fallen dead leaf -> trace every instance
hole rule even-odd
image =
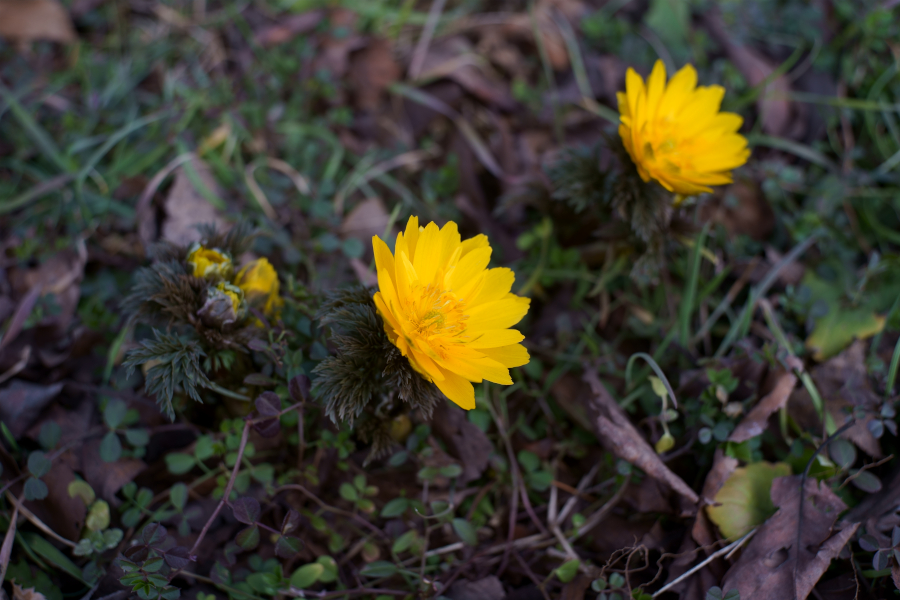
[[[326,15],[324,10],[319,9],[292,15],[279,19],[277,23],[261,29],[255,34],[254,39],[259,45],[268,48],[288,41],[299,35],[305,34],[314,30]]]
[[[35,41],[47,41],[63,43],[73,43],[77,38],[68,13],[62,5],[55,0],[0,0],[0,36],[15,42],[24,43]]]
[[[341,236],[345,238],[351,237],[358,239],[363,242],[364,246],[369,247],[373,236],[380,236],[384,233],[390,221],[390,217],[385,208],[383,201],[376,197],[371,197],[364,200],[354,207],[344,219],[340,229]]]
[[[197,226],[208,222],[224,228],[225,221],[197,188],[182,164],[177,170],[174,181],[163,206],[167,215],[162,227],[162,237],[173,242],[186,245],[199,240],[200,236]],[[219,189],[210,169],[203,161],[195,157],[190,162],[200,182],[216,195],[220,196]]]
[[[849,421],[854,410],[861,409],[868,416],[859,420],[842,435],[851,441],[868,454],[877,458],[883,456],[880,444],[867,427],[868,417],[874,417],[880,407],[880,399],[871,389],[865,363],[865,354],[866,342],[860,340],[855,342],[842,352],[825,362],[810,369],[809,373],[823,400],[826,410],[838,428]],[[789,403],[789,412],[801,427],[812,429],[822,426],[808,392],[804,387],[799,387],[792,393]]]
[[[87,261],[87,251],[83,241],[79,241],[75,248],[66,249],[53,255],[36,267],[31,269],[12,268],[9,273],[9,279],[13,289],[19,297],[25,298],[39,290],[41,298],[52,294],[60,310],[55,314],[49,315],[40,321],[39,326],[51,328],[59,336],[65,334],[74,316],[80,296],[80,283],[83,277],[85,265]]]
[[[759,85],[772,75],[774,67],[769,61],[756,51],[735,41],[734,36],[729,34],[719,13],[714,11],[708,11],[705,15],[706,24],[711,34],[725,50],[734,66],[740,71],[750,86]],[[791,90],[787,78],[783,75],[770,80],[757,98],[757,104],[763,131],[768,134],[778,136],[785,135],[796,119],[792,119],[791,103],[787,98]]]
[[[677,475],[668,468],[651,446],[631,423],[626,414],[606,389],[595,372],[587,369],[583,378],[590,386],[593,393],[591,407],[597,414],[595,421],[599,439],[607,448],[621,458],[640,468],[648,475],[664,483],[692,504],[699,503],[699,496]]]
[[[587,591],[590,587],[593,580],[582,573],[579,573],[574,579],[563,586],[560,597],[560,600],[583,600]]]
[[[444,401],[436,406],[432,419],[432,426],[435,434],[447,447],[450,453],[462,462],[463,472],[460,476],[459,481],[461,485],[479,478],[488,466],[489,457],[493,447],[486,435],[475,425],[468,420],[465,411]]]
[[[491,72],[485,62],[475,50],[467,39],[461,36],[444,39],[431,45],[423,63],[422,72],[417,79],[425,81],[446,78],[453,80],[467,91],[481,100],[505,110],[511,110],[516,104],[508,87],[502,78]]]
[[[347,73],[350,53],[363,45],[364,41],[362,37],[354,32],[340,36],[332,35],[323,38],[314,66],[315,70],[324,70],[330,72],[335,80],[340,79]],[[355,24],[358,18],[356,13],[348,9],[338,8],[329,13],[329,22],[331,31],[341,30],[345,32],[353,32],[357,31]]]
[[[85,503],[79,498],[72,498],[68,492],[68,484],[75,479],[75,475],[71,468],[61,461],[55,460],[49,472],[42,478],[48,488],[48,496],[42,500],[29,502],[25,504],[35,515],[63,537],[70,540],[78,540],[85,521],[86,513]]]
[[[730,442],[740,443],[762,434],[766,428],[771,415],[785,406],[797,383],[798,377],[791,371],[781,371],[773,390],[757,403],[741,421],[729,437]],[[802,370],[803,366],[802,362],[794,357],[788,357],[788,365],[793,369]]]
[[[752,181],[742,179],[728,186],[700,207],[700,220],[723,225],[731,236],[745,234],[758,241],[766,239],[775,227],[775,213],[758,184]]]
[[[45,596],[37,591],[33,588],[22,588],[14,581],[12,582],[13,592],[13,600],[47,600]]]
[[[446,594],[451,600],[503,600],[506,596],[503,586],[499,579],[493,575],[474,581],[460,581],[454,584]]]
[[[805,479],[804,516],[800,548],[796,548],[799,511],[801,475],[776,478],[772,484],[771,498],[778,511],[761,526],[735,563],[727,573],[721,586],[725,590],[738,589],[742,598],[764,598],[768,600],[805,600],[818,580],[856,531],[860,524],[846,524],[837,531],[833,530],[838,514],[847,507],[830,489],[813,478]]]
[[[707,474],[701,494],[701,500],[708,505],[712,504],[716,495],[727,480],[738,466],[739,461],[732,457],[726,456],[721,448],[717,448],[714,457],[713,466]],[[707,515],[705,510],[699,511],[691,532],[693,538],[700,546],[710,546],[718,539],[713,526]]]
[[[109,463],[102,460],[99,453],[100,440],[94,440],[85,444],[82,449],[82,466],[85,479],[95,491],[98,497],[106,500],[112,506],[118,506],[121,502],[115,495],[122,486],[131,481],[142,471],[146,468],[146,464],[141,460],[133,458],[122,458],[117,461]]]
[[[380,38],[374,38],[369,41],[366,47],[354,53],[350,59],[348,78],[354,91],[357,106],[362,109],[373,112],[377,110],[382,101],[386,90],[389,86],[400,78],[402,71],[400,66],[395,59],[392,46],[387,40]]]
[[[57,383],[46,386],[14,379],[6,388],[0,390],[0,420],[7,426],[14,437],[18,439],[28,428],[48,403],[59,394],[63,387],[63,383]]]

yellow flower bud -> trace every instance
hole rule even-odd
[[[196,243],[188,255],[187,260],[188,264],[192,266],[192,273],[194,277],[213,278],[229,278],[233,269],[231,258],[224,252],[214,249],[210,249]]]
[[[243,292],[248,303],[262,310],[266,316],[276,316],[283,305],[283,300],[279,295],[279,283],[278,276],[274,268],[266,258],[260,258],[243,267],[235,278],[234,282]]]

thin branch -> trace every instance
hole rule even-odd
[[[657,597],[677,584],[691,576],[695,573],[720,556],[728,554],[744,545],[757,531],[757,529],[753,529],[741,538],[717,551],[671,582],[662,587],[652,595],[652,599]]]
[[[65,538],[58,534],[45,524],[8,491],[6,491],[6,497],[23,516],[39,529],[54,539],[71,548],[75,548],[77,544]]]

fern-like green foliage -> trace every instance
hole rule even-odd
[[[196,340],[176,336],[153,329],[154,339],[147,339],[142,341],[139,348],[130,351],[123,363],[129,375],[139,366],[151,361],[155,364],[145,373],[145,391],[156,398],[161,410],[173,421],[175,417],[173,402],[177,390],[184,390],[192,400],[203,403],[198,390],[212,385],[201,367],[201,358],[207,356]]]
[[[390,341],[384,331],[384,325],[372,299],[372,290],[359,286],[332,292],[322,304],[316,318],[331,329],[330,341],[334,348],[334,354],[321,362],[315,369],[314,393],[324,402],[328,416],[334,421],[355,421],[365,416],[361,431],[373,444],[373,454],[386,449],[391,439],[383,433],[391,418],[403,410],[404,403],[429,418],[435,405],[443,396],[435,386],[413,370],[408,361]]]
[[[685,223],[678,219],[672,204],[672,195],[654,181],[644,182],[618,136],[607,136],[605,140],[593,148],[580,148],[568,150],[546,169],[552,188],[552,198],[566,203],[574,212],[588,214],[599,223],[603,224],[603,238],[616,243],[635,255],[633,259],[632,277],[639,281],[651,281],[656,279],[665,256],[666,245],[673,235],[687,231]]]

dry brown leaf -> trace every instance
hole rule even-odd
[[[24,433],[48,403],[60,393],[63,387],[62,382],[46,386],[14,379],[8,386],[0,390],[0,419],[17,439]]]
[[[70,43],[76,41],[76,35],[69,16],[65,8],[55,0],[0,0],[0,37],[6,38],[13,41],[24,43],[35,41],[47,41],[63,43]]]
[[[583,379],[589,384],[594,395],[592,399],[592,407],[598,414],[595,420],[600,441],[618,456],[643,470],[648,475],[662,482],[693,504],[699,502],[699,496],[677,475],[668,468],[655,451],[632,424],[622,409],[605,388],[595,372],[587,370]]]
[[[742,74],[750,86],[755,86],[765,81],[774,72],[774,66],[765,58],[754,50],[735,41],[734,37],[728,33],[720,15],[716,12],[711,11],[706,14],[706,22],[712,35],[723,47],[734,65]],[[790,84],[783,74],[771,80],[758,96],[757,105],[763,130],[769,135],[783,136],[792,125],[791,103],[787,98],[790,92]]]
[[[363,45],[363,38],[355,33],[351,33],[340,37],[327,36],[323,39],[318,53],[315,59],[315,70],[325,70],[331,73],[334,79],[341,79],[347,73],[350,53]],[[339,8],[332,11],[329,16],[331,31],[342,30],[354,32],[358,29],[354,26],[359,16],[354,12],[347,9]]]
[[[450,453],[462,462],[463,472],[459,478],[459,484],[463,485],[480,477],[488,466],[489,457],[493,447],[486,435],[475,425],[468,420],[463,410],[446,402],[439,402],[435,409],[432,421],[432,425],[435,435],[444,442]]]
[[[861,410],[868,416],[859,420],[842,435],[868,454],[877,458],[883,456],[879,442],[868,429],[867,424],[869,417],[875,417],[880,407],[880,400],[870,387],[865,361],[866,341],[858,340],[842,352],[823,363],[812,368],[809,372],[825,404],[825,408],[838,428],[850,420],[852,411]],[[804,387],[799,387],[791,395],[789,407],[791,416],[795,418],[800,426],[810,430],[822,426],[808,392]]]
[[[391,44],[387,40],[380,38],[375,38],[370,40],[366,47],[359,51],[354,53],[350,60],[348,77],[354,91],[357,106],[361,109],[374,112],[380,105],[386,89],[401,77],[402,71],[400,66],[395,59]]]
[[[324,10],[318,9],[292,15],[279,19],[277,23],[259,30],[254,36],[254,40],[262,46],[268,48],[288,41],[299,35],[309,33],[315,29],[325,16]]]
[[[707,474],[701,494],[701,498],[705,504],[710,505],[718,492],[737,467],[739,463],[737,459],[725,455],[722,449],[718,448],[715,452],[713,466]],[[715,527],[709,519],[705,510],[699,511],[691,532],[693,539],[701,546],[709,546],[715,543],[718,538]]]
[[[187,244],[199,240],[200,236],[197,226],[203,224],[214,224],[224,228],[225,222],[216,210],[196,187],[187,173],[183,165],[177,169],[174,180],[164,204],[167,216],[162,227],[162,238],[180,244]],[[208,189],[220,197],[218,185],[206,163],[195,157],[190,162],[200,181],[204,183]]]
[[[723,189],[721,193],[700,207],[700,215],[702,220],[723,225],[732,236],[741,234],[745,234],[758,241],[766,239],[775,227],[775,214],[759,185],[749,180],[740,180]],[[736,204],[729,200],[738,199]]]
[[[46,600],[46,597],[42,594],[38,592],[33,588],[22,588],[14,581],[12,582],[13,592],[13,600]]]
[[[419,79],[424,81],[445,78],[453,80],[470,93],[486,103],[493,104],[505,110],[510,110],[515,107],[515,102],[506,82],[491,72],[466,38],[458,36],[445,39],[431,45],[425,58]]]
[[[758,402],[736,427],[728,439],[732,442],[740,443],[762,434],[767,426],[769,417],[774,413],[784,407],[797,383],[798,379],[793,370],[780,372],[776,383],[771,392]],[[794,357],[788,357],[788,365],[793,369],[802,370],[803,366],[802,362]]]
[[[506,596],[503,586],[499,579],[493,575],[474,581],[460,581],[454,584],[445,595],[452,600],[503,600]]]
[[[141,460],[133,458],[121,458],[117,461],[109,463],[102,460],[99,452],[100,440],[94,440],[85,444],[82,449],[82,466],[85,479],[95,491],[98,497],[105,499],[112,506],[117,506],[122,502],[115,496],[122,486],[131,481],[142,471],[146,468],[146,464]]]
[[[537,4],[531,14],[518,14],[507,20],[502,27],[503,34],[518,39],[534,42],[535,23],[548,61],[554,70],[563,71],[568,69],[570,62],[564,37],[553,20],[552,13],[552,8],[546,1]]]
[[[384,233],[390,221],[390,217],[381,199],[376,197],[370,197],[357,204],[345,217],[340,229],[341,236],[345,238],[351,237],[361,240],[368,248],[373,236],[380,236]]]
[[[768,600],[805,600],[816,583],[859,526],[859,523],[847,524],[833,534],[833,528],[838,515],[847,507],[830,489],[813,478],[806,478],[799,565],[795,565],[798,557],[797,539],[801,475],[776,478],[772,484],[771,498],[779,510],[763,524],[743,551],[740,557],[727,573],[721,586],[723,590],[738,589],[742,598],[764,598]]]
[[[62,461],[53,461],[50,471],[42,478],[48,488],[48,496],[41,501],[33,501],[26,503],[26,507],[51,528],[65,538],[71,540],[78,540],[86,518],[87,510],[83,501],[79,498],[72,498],[68,492],[68,484],[76,478],[72,469]]]

